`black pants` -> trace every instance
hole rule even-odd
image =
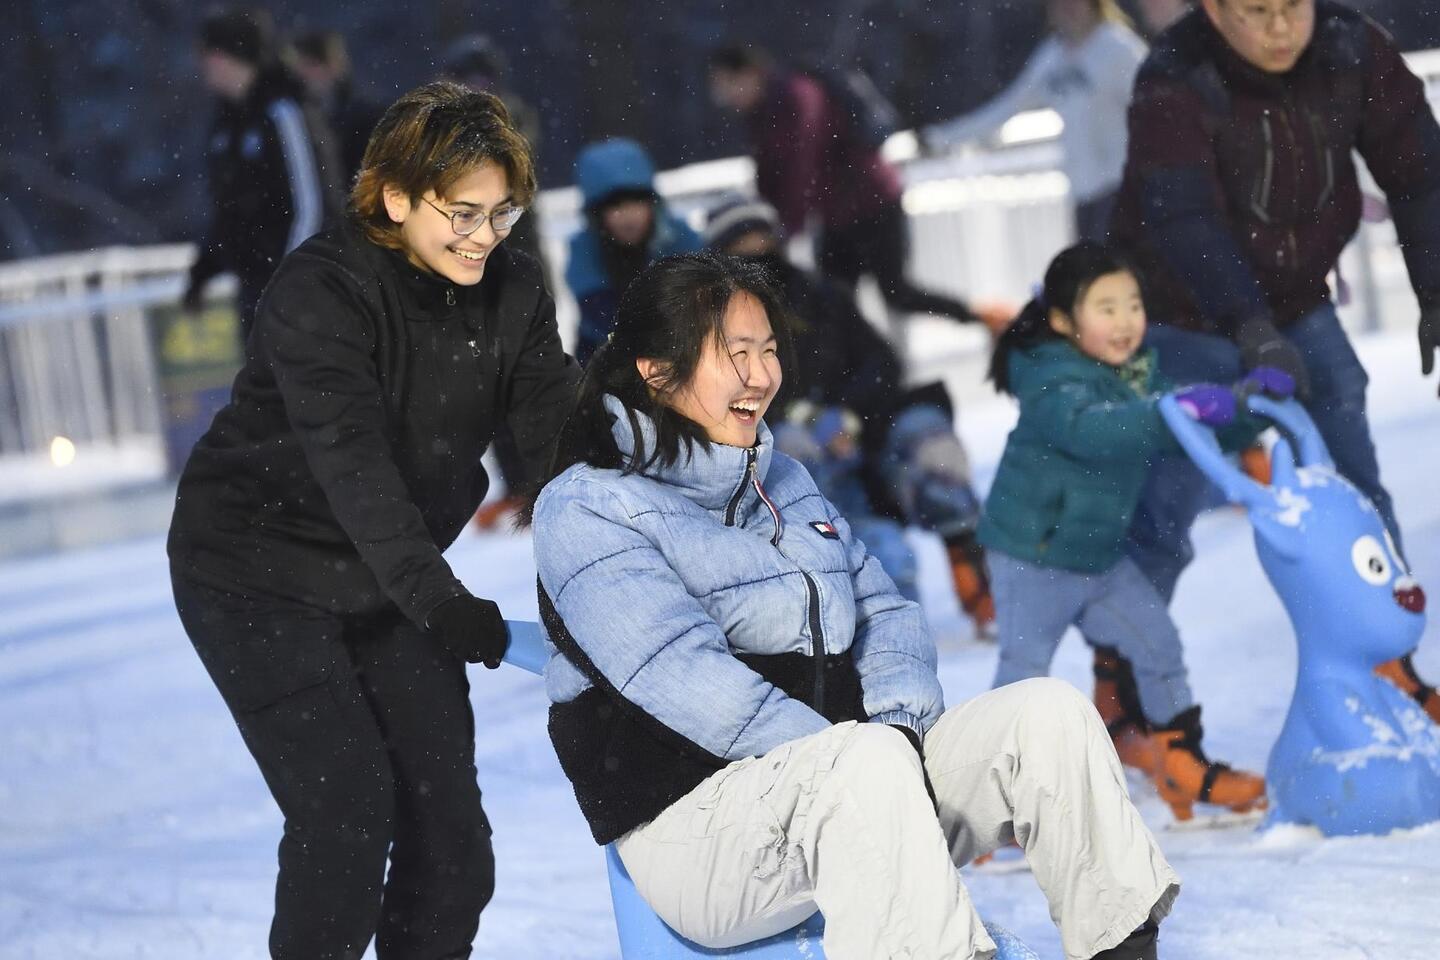
[[[902,208],[897,202],[875,217],[844,227],[826,227],[819,241],[817,264],[822,272],[853,286],[863,274],[874,275],[885,299],[891,308],[908,312],[929,313],[950,316],[963,322],[973,320],[974,316],[969,307],[958,299],[917,287],[906,276],[909,247],[908,225]]]
[[[397,612],[351,621],[286,599],[240,597],[175,576],[171,578],[181,621],[225,701],[285,818],[269,950],[276,960],[352,960],[361,956],[374,936],[381,960],[450,960],[469,957],[480,913],[493,893],[494,867],[490,826],[482,808],[474,761],[474,723],[464,665]]]

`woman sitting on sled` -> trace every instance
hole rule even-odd
[[[990,957],[994,949],[955,867],[1013,840],[1023,848],[1059,926],[1067,958],[1154,957],[1157,923],[1169,912],[1180,884],[1130,802],[1110,739],[1088,699],[1060,681],[1034,678],[944,709],[935,651],[919,607],[903,598],[799,464],[774,450],[763,416],[781,381],[786,308],[762,271],[739,260],[698,253],[659,260],[628,287],[611,337],[589,362],[575,410],[562,431],[551,477],[532,506],[542,619],[555,651],[546,670],[552,740],[597,842],[614,844],[638,890],[670,927],[705,946],[729,946],[777,933],[819,909],[825,917],[824,951],[831,960],[908,956],[935,958]]]

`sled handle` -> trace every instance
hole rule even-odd
[[[549,655],[546,646],[544,633],[537,622],[529,621],[505,620],[509,642],[502,661],[537,675],[542,674]]]

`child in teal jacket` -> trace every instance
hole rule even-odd
[[[1121,746],[1150,773],[1178,819],[1189,819],[1195,801],[1215,803],[1242,812],[1265,804],[1262,777],[1209,761],[1201,749],[1200,709],[1189,688],[1179,635],[1163,600],[1122,549],[1151,457],[1178,448],[1157,409],[1158,395],[1170,389],[1156,368],[1154,351],[1142,347],[1146,315],[1134,270],[1101,246],[1087,241],[1061,252],[1047,270],[1043,294],[1029,304],[997,345],[990,372],[999,390],[1013,394],[1021,404],[1019,422],[1010,435],[978,531],[987,552],[996,606],[999,655],[995,686],[1047,674],[1058,643],[1068,626],[1077,625],[1091,643],[1115,650],[1133,665],[1139,703],[1150,730]],[[1263,368],[1236,387],[1200,384],[1175,393],[1183,409],[1221,431],[1221,443],[1236,448],[1253,439],[1259,425],[1237,414],[1237,393],[1262,389],[1284,394],[1294,389],[1284,374]]]

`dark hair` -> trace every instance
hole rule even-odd
[[[434,81],[406,93],[387,109],[370,136],[350,197],[350,210],[372,242],[394,249],[401,248],[398,225],[390,220],[384,202],[385,186],[399,187],[414,201],[432,188],[441,198],[452,184],[484,162],[494,162],[504,170],[516,205],[528,206],[536,191],[536,178],[529,144],[512,123],[509,112],[499,98],[449,81]]]
[[[750,43],[734,42],[723,45],[712,50],[707,57],[707,66],[713,70],[717,69],[732,73],[750,69],[768,71],[773,66],[773,59],[765,49]]]
[[[784,361],[789,357],[789,312],[781,291],[764,267],[742,258],[704,252],[667,256],[646,267],[626,289],[618,305],[613,333],[591,358],[578,389],[575,407],[560,431],[550,470],[534,484],[518,522],[523,526],[531,521],[534,501],[545,484],[577,462],[634,474],[656,463],[672,465],[695,444],[708,451],[710,442],[703,428],[664,403],[663,395],[690,382],[700,362],[707,342],[724,343],[724,316],[733,297],[742,292],[755,298],[765,310]],[[612,436],[612,416],[603,403],[606,394],[615,396],[623,406],[638,444],[632,459],[626,461]],[[655,450],[644,450],[639,446],[640,426],[637,414],[645,414],[656,426]],[[635,364],[642,358],[658,361],[665,374],[660,382],[645,382]]]
[[[1054,339],[1061,336],[1050,327],[1049,314],[1052,308],[1072,316],[1093,283],[1102,276],[1123,272],[1139,277],[1135,268],[1118,253],[1095,241],[1082,241],[1058,253],[1046,270],[1042,292],[1026,304],[1017,317],[998,339],[989,365],[988,376],[999,392],[1009,393],[1009,359],[1015,350],[1027,348],[1046,339]]]
[[[461,36],[445,50],[443,62],[443,77],[461,82],[476,74],[488,78],[493,84],[504,80],[508,70],[508,61],[501,47],[487,35],[478,33]]]
[[[275,57],[275,32],[273,20],[268,11],[262,8],[238,6],[215,8],[206,13],[200,24],[198,44],[202,50],[214,50],[251,64],[261,66],[269,64]]]
[[[344,35],[335,30],[316,30],[301,34],[292,41],[292,48],[297,56],[312,62],[325,64],[336,70],[339,75],[347,78],[351,72],[351,64]]]

